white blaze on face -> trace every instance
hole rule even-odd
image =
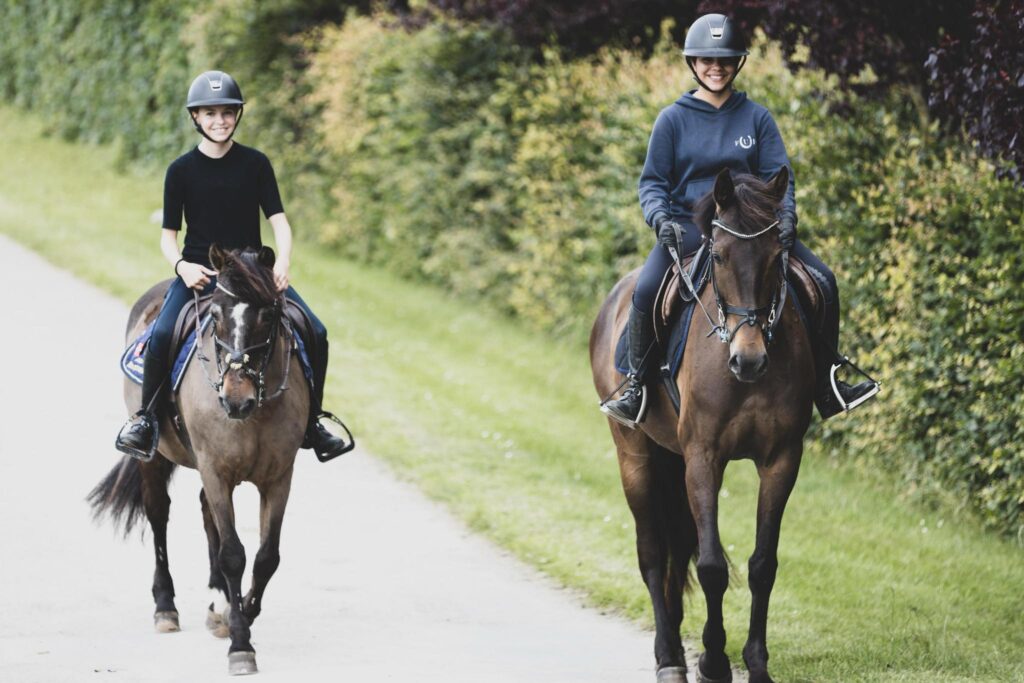
[[[244,315],[248,307],[247,303],[239,303],[234,306],[231,315],[235,324],[234,331],[234,347],[236,351],[241,350],[244,331]]]

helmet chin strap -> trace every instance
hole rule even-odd
[[[694,67],[694,63],[695,57],[689,57],[685,59],[693,75],[694,80],[702,87],[712,93],[722,92],[730,88],[741,70],[745,64],[746,56],[741,56],[735,72],[726,84],[718,91],[714,90],[701,81]]]
[[[219,144],[216,140],[214,140],[203,130],[196,117],[192,115],[191,109],[189,114],[193,124],[196,129],[203,137],[212,142]],[[225,142],[230,141],[237,129],[243,115],[244,109],[244,105],[239,105],[236,119],[236,123],[231,133]]]

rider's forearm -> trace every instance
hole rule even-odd
[[[177,242],[178,231],[164,228],[162,231],[160,243],[161,250],[165,258],[172,267],[175,267],[181,258]]]
[[[276,254],[277,260],[290,264],[292,248],[292,230],[284,212],[271,216],[269,220],[275,236]]]

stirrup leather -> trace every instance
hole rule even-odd
[[[881,383],[862,370],[847,357],[844,356],[842,362],[833,364],[830,370],[830,381],[832,390],[835,397],[844,412],[848,412],[859,406],[880,392]],[[838,387],[837,378],[837,370],[848,365],[858,373],[874,384],[872,389],[860,397],[849,403],[845,401]]]

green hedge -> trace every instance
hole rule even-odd
[[[0,87],[8,98],[47,117],[54,132],[91,141],[120,140],[125,159],[163,163],[195,140],[181,111],[181,95],[195,72],[215,65],[239,76],[250,104],[239,138],[264,148],[276,162],[295,229],[346,257],[379,264],[408,277],[424,279],[582,345],[598,304],[617,277],[640,263],[652,240],[637,206],[636,183],[653,119],[691,83],[677,49],[665,40],[647,61],[626,52],[606,52],[586,61],[564,62],[555,51],[529,55],[494,29],[437,21],[410,33],[391,28],[388,17],[350,17],[292,38],[272,30],[274,14],[303,12],[298,0],[261,5],[251,0],[234,0],[209,6],[164,2],[93,2],[74,4],[54,0],[0,5],[8,37],[0,46]],[[912,93],[894,92],[881,103],[843,95],[814,71],[793,76],[762,40],[741,76],[740,86],[773,111],[787,142],[796,172],[801,236],[837,271],[844,297],[844,346],[884,380],[884,396],[871,407],[822,425],[819,435],[903,476],[907,488],[973,511],[1005,534],[1024,534],[1024,417],[1019,389],[1024,383],[1024,305],[1015,290],[1023,278],[1024,192],[994,178],[993,169],[966,145],[938,136]]]

